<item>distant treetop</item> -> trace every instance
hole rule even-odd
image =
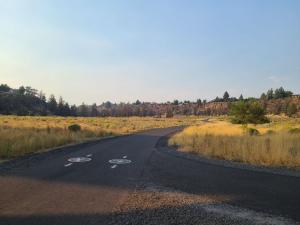
[[[291,97],[293,94],[294,93],[290,91],[286,91],[283,87],[279,87],[281,88],[275,89],[275,92],[273,89],[269,89],[266,94],[264,93],[262,93],[261,98],[261,100],[265,100],[278,99],[289,97]]]
[[[6,84],[1,84],[0,87],[0,92],[8,92],[12,89]]]
[[[229,95],[229,94],[226,90],[223,96],[223,100],[226,101],[228,101],[230,96]]]

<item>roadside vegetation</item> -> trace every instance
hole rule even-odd
[[[71,143],[74,143],[94,138],[98,138],[116,135],[123,135],[154,128],[162,128],[176,126],[196,124],[201,120],[197,117],[181,117],[167,118],[139,117],[84,117],[47,117],[13,116],[0,116],[0,159],[5,159],[12,158],[26,154]]]
[[[244,98],[242,94],[237,98],[232,96],[226,91],[222,97],[217,97],[210,101],[198,99],[194,101],[178,101],[160,103],[135,101],[137,102],[120,103],[104,102],[100,105],[92,104],[71,105],[60,97],[58,101],[54,95],[47,96],[42,92],[30,87],[22,86],[16,89],[12,88],[5,84],[0,84],[0,116],[0,138],[0,159],[12,158],[29,153],[66,144],[79,142],[84,140],[115,135],[123,135],[154,128],[161,128],[184,125],[192,125],[170,139],[170,144],[178,145],[182,150],[220,158],[262,165],[297,167],[300,163],[299,143],[300,137],[299,131],[300,127],[299,119],[300,115],[300,95],[296,95],[281,87],[274,90],[270,89],[259,98]],[[208,123],[199,124],[201,116],[218,118],[212,120]],[[220,120],[220,116],[224,116],[225,120]],[[266,114],[278,116],[267,117]]]
[[[300,168],[300,119],[276,116],[271,116],[270,123],[262,124],[232,124],[229,118],[221,119],[215,119],[197,126],[191,126],[185,129],[181,132],[173,136],[169,141],[170,145],[178,146],[180,151],[188,152],[206,156],[258,165],[295,168]]]
[[[243,101],[236,102],[231,104],[230,108],[231,122],[235,124],[249,124],[247,123],[258,124],[268,123],[270,122],[268,118],[266,117],[266,113],[264,109],[259,102],[250,100],[251,101],[241,100]]]

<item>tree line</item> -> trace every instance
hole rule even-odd
[[[85,117],[108,116],[154,116],[159,117],[163,116],[170,117],[174,115],[225,115],[229,113],[229,108],[232,103],[242,101],[248,101],[241,94],[239,98],[231,97],[227,91],[224,93],[223,97],[217,97],[210,101],[198,99],[197,101],[184,101],[174,100],[173,102],[159,103],[142,102],[138,100],[133,103],[114,103],[107,101],[98,106],[96,103],[89,105],[83,103],[80,105],[71,105],[60,96],[57,101],[55,96],[51,95],[47,98],[43,92],[28,86],[26,87],[22,86],[17,89],[14,89],[3,83],[0,87],[0,114],[9,115],[36,115],[45,116],[49,115],[64,116],[80,116]],[[270,106],[270,102],[286,98],[292,96],[292,92],[279,88],[274,91],[271,89],[266,92],[266,94],[263,93],[260,99],[250,98],[252,100],[258,101],[266,111],[274,106],[274,104]],[[280,105],[276,107],[276,113],[283,111],[295,114],[298,109],[298,105],[292,105],[288,104],[284,107]]]
[[[259,98],[262,100],[267,100],[278,99],[290,97],[293,95],[293,92],[284,90],[284,88],[282,87],[279,88],[274,90],[273,89],[269,89],[266,93],[262,93],[261,97]]]

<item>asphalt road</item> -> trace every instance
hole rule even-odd
[[[29,158],[22,159],[11,165],[4,164],[0,166],[0,225],[10,225],[17,224],[28,225],[40,224],[44,225],[63,224],[67,225],[74,224],[106,224],[111,218],[116,217],[119,208],[142,183],[154,184],[197,196],[205,196],[219,199],[222,203],[259,212],[292,219],[300,222],[300,178],[225,167],[199,162],[178,157],[163,151],[157,144],[162,137],[179,129],[177,128],[169,128],[167,129],[157,129],[133,135],[104,140],[94,143],[71,147],[63,150],[46,153],[43,157]],[[84,157],[92,159],[87,162],[68,162],[69,158]],[[127,164],[120,164],[108,163],[113,159],[121,159],[132,160]],[[143,225],[143,219],[137,223]],[[142,208],[143,213],[148,209]]]

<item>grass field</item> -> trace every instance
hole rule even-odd
[[[123,135],[154,128],[162,128],[183,125],[188,125],[197,123],[201,120],[196,117],[158,118],[143,117],[115,118],[110,117],[102,118],[56,117],[31,117],[9,116],[0,116],[0,158],[3,159],[12,158],[29,153],[35,152],[41,150],[59,146],[66,144],[79,142],[84,140],[115,135]],[[72,132],[68,130],[68,127],[73,124],[79,124],[82,129],[77,132]]]
[[[267,166],[281,166],[293,168],[300,168],[300,128],[300,119],[292,119],[284,117],[271,117],[271,123],[262,125],[251,125],[245,126],[232,124],[226,120],[215,119],[197,126],[191,126],[183,130],[182,132],[175,135],[169,140],[169,144],[179,146],[179,149],[182,151],[229,160]],[[259,135],[252,135],[248,134],[249,128],[254,128],[259,131]]]

